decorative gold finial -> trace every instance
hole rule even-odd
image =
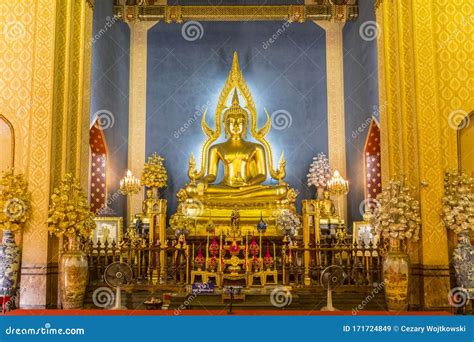
[[[232,105],[235,106],[240,106],[239,103],[239,98],[237,93],[237,89],[235,89],[234,92],[232,100]]]
[[[233,57],[233,59],[231,71],[232,78],[234,82],[237,82],[241,75],[241,72],[238,59],[238,55],[237,52],[234,52]]]

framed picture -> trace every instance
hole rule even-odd
[[[364,247],[369,248],[369,242],[373,242],[372,243],[373,248],[377,247],[378,241],[378,236],[372,232],[372,228],[368,222],[362,221],[353,221],[353,244],[357,243],[358,247]]]
[[[96,226],[95,230],[94,228],[92,239],[95,245],[100,241],[102,245],[107,240],[110,244],[114,240],[117,244],[122,240],[123,218],[121,217],[96,217],[94,219]]]

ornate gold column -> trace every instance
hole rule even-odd
[[[446,230],[440,218],[444,171],[449,167],[457,167],[456,136],[458,125],[474,105],[474,101],[470,95],[473,79],[473,72],[465,61],[468,54],[469,37],[466,33],[473,5],[461,6],[454,0],[435,1],[415,0],[385,0],[377,2],[376,8],[378,31],[379,82],[381,110],[382,134],[382,170],[391,177],[400,174],[406,175],[419,194],[421,206],[422,226],[421,242],[410,247],[410,256],[414,264],[412,270],[414,282],[420,291],[414,291],[410,303],[428,309],[438,309],[447,307],[446,297],[450,288],[448,242]]]
[[[133,21],[128,23],[130,27],[130,68],[129,103],[129,128],[128,151],[128,167],[136,177],[140,178],[145,161],[146,133],[146,91],[147,69],[147,31],[156,23],[150,22]],[[133,197],[131,205],[131,213],[127,213],[129,218],[136,213],[141,212],[144,194],[142,189],[139,194]]]
[[[345,22],[329,22],[319,21],[315,23],[324,29],[326,33],[326,59],[327,81],[328,122],[328,156],[332,170],[338,170],[343,178],[347,179],[346,166],[346,151],[345,128],[344,89],[343,60],[343,43],[342,32]],[[341,213],[342,218],[347,222],[347,197],[344,197]]]

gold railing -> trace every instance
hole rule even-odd
[[[149,245],[143,243],[138,245],[128,244],[119,245],[114,242],[110,243],[107,242],[94,245],[89,241],[84,248],[88,256],[89,268],[89,283],[92,285],[103,283],[103,274],[108,265],[114,262],[122,262],[128,264],[131,268],[133,272],[134,283],[141,285],[183,285],[189,283],[189,254],[187,246],[181,247],[177,246],[169,247],[164,247]]]
[[[276,245],[274,254],[275,268],[278,273],[278,283],[283,285],[308,286],[320,286],[320,275],[327,266],[337,265],[342,267],[346,276],[343,285],[362,286],[371,285],[382,282],[382,259],[380,250],[372,245],[346,244],[337,246],[326,244],[317,244],[311,248],[295,247],[289,247],[285,245]],[[190,250],[190,245],[167,247],[154,246],[142,244],[136,245],[118,245],[114,243],[100,243],[94,247],[90,241],[85,247],[88,256],[90,276],[90,284],[95,285],[103,283],[103,275],[107,265],[118,261],[126,263],[133,269],[134,283],[138,285],[167,286],[183,286],[191,281],[191,272],[195,267],[193,261],[195,257]],[[249,271],[244,269],[243,273]]]
[[[292,284],[299,285],[320,285],[320,281],[321,275],[325,268],[334,265],[341,266],[346,276],[343,285],[367,286],[382,282],[382,257],[379,249],[371,245],[349,244],[335,246],[327,244],[318,244],[314,247],[310,248],[296,247],[298,248],[283,248],[282,253],[282,262],[281,267],[282,283],[286,285]],[[309,254],[309,259],[304,256]]]

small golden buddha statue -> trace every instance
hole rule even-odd
[[[238,207],[234,207],[231,214],[231,231],[234,236],[239,236],[240,234],[240,213]]]
[[[207,173],[197,185],[188,184],[186,191],[188,197],[207,197],[218,198],[223,197],[260,199],[264,198],[281,199],[286,197],[288,189],[287,184],[281,184],[274,186],[261,185],[267,178],[266,157],[264,147],[258,143],[249,142],[245,140],[248,126],[248,116],[246,111],[240,106],[237,91],[234,91],[231,107],[225,111],[223,123],[228,141],[213,145],[209,151]],[[221,162],[224,168],[224,176],[220,184],[214,184],[217,177],[218,167]]]
[[[336,217],[336,213],[335,206],[333,202],[330,198],[330,192],[326,189],[323,193],[323,199],[319,200],[320,216],[323,219],[327,219],[334,218]]]
[[[142,209],[143,213],[145,216],[149,216],[152,214],[156,214],[160,213],[161,207],[161,199],[157,198],[153,193],[153,189],[147,189],[146,192],[146,198],[143,202],[142,205]]]

